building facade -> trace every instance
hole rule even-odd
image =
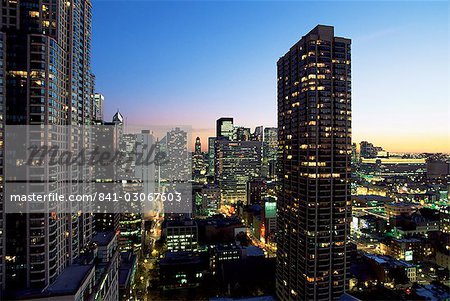
[[[215,175],[216,181],[221,190],[221,199],[231,203],[239,201],[247,202],[247,182],[256,177],[259,177],[261,173],[261,166],[262,146],[260,142],[256,141],[230,141],[226,139],[216,140],[216,146]]]
[[[276,167],[277,162],[278,142],[277,134],[279,129],[275,128],[267,127],[269,128],[264,128],[263,149],[263,163],[262,176],[276,181],[277,174]]]
[[[222,117],[216,121],[216,137],[217,139],[221,139],[225,138],[226,139],[233,140],[234,130],[233,118],[229,117]]]
[[[277,204],[277,258],[276,285],[277,295],[280,300],[337,300],[348,288],[350,218],[351,214],[350,186],[351,172],[351,74],[350,39],[335,36],[333,27],[320,25],[301,38],[278,62],[278,130],[279,152],[278,156],[280,187]]]
[[[183,221],[165,221],[165,226],[163,231],[167,244],[167,250],[170,252],[196,252],[198,249],[198,227],[196,222],[192,220],[187,220]]]
[[[90,66],[91,24],[91,2],[87,0],[76,1],[68,5],[66,1],[25,1],[3,1],[0,18],[2,23],[1,30],[1,56],[4,60],[2,65],[1,82],[4,86],[1,106],[6,116],[2,119],[8,125],[84,125],[92,123],[93,89],[94,78]],[[0,265],[6,275],[0,276],[1,287],[8,290],[42,288],[52,283],[68,264],[79,256],[80,252],[92,237],[93,215],[83,214],[50,215],[46,214],[7,214],[3,223],[2,237],[4,241]],[[52,143],[66,143],[76,148],[85,145],[79,132],[74,131],[68,138],[63,135],[56,135]],[[43,182],[37,189],[49,192],[68,192],[77,193],[74,186],[59,184],[51,186]],[[71,167],[67,172],[73,175],[87,175],[86,167]],[[51,170],[45,177],[54,176]]]

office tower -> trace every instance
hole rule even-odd
[[[196,137],[195,146],[195,154],[201,154],[201,142],[199,137]]]
[[[52,2],[25,0],[21,1],[3,1],[1,15],[1,53],[3,61],[1,79],[6,97],[1,105],[5,115],[3,120],[8,124],[37,125],[43,124],[60,125],[81,125],[90,124],[92,120],[93,84],[94,80],[90,66],[91,20],[91,3],[87,0],[72,2],[57,0]],[[12,291],[17,289],[42,288],[52,283],[65,267],[76,259],[85,245],[90,241],[92,234],[92,216],[88,214],[57,214],[52,217],[47,214],[7,214],[2,233],[5,259],[3,267],[6,276],[2,278],[2,287]],[[69,136],[55,138],[55,143],[66,143],[65,146],[72,145],[75,149],[87,144],[76,129]],[[77,193],[75,185],[59,183],[51,186],[47,183],[43,183],[39,186],[46,191]],[[88,176],[86,167],[72,166],[63,172],[72,176]],[[56,175],[51,171],[44,177],[52,177]]]
[[[233,118],[229,117],[222,117],[216,121],[216,137],[217,139],[221,139],[225,138],[231,140],[233,140],[234,127],[233,124]]]
[[[136,134],[131,134],[127,133],[122,135],[122,138],[120,142],[120,147],[121,151],[125,153],[132,158],[129,160],[122,165],[122,179],[129,181],[136,180],[135,174],[135,170],[136,158],[135,160],[136,152]]]
[[[115,154],[120,151],[120,146],[122,139],[124,123],[123,122],[124,119],[121,113],[118,111],[114,114],[111,122],[103,122],[94,128],[93,135],[94,144],[99,151],[103,153]],[[95,164],[94,168],[95,172],[95,192],[107,195],[122,195],[122,185],[113,181],[125,180],[124,173],[121,166],[114,164]],[[98,202],[95,217],[95,229],[97,232],[112,231],[117,231],[119,228],[120,211],[119,202]]]
[[[256,177],[260,176],[261,170],[261,143],[257,141],[230,141],[226,139],[216,141],[215,175],[216,181],[221,190],[221,199],[228,202],[247,201],[247,182]]]
[[[150,193],[154,193],[155,175],[155,164],[149,164],[154,158],[154,154],[155,140],[153,136],[149,130],[142,130],[141,133],[135,135],[136,139],[136,155],[141,158],[140,162],[136,162],[135,169],[135,178],[140,180],[143,184],[143,192],[147,195]]]
[[[264,129],[263,140],[263,159],[262,176],[272,180],[276,180],[277,176],[276,171],[277,155],[278,149],[278,137],[277,139],[278,132],[278,128],[269,127]]]
[[[350,164],[351,148],[351,81],[350,48],[351,40],[334,36],[334,27],[318,25],[298,42],[277,62],[278,82],[278,111],[279,171],[280,187],[277,203],[278,217],[276,290],[279,300],[337,300],[348,288],[350,218],[351,218],[350,184],[351,172]]]
[[[263,126],[258,126],[257,128],[256,126],[254,133],[252,135],[252,139],[250,140],[257,141],[261,141],[262,143],[263,139]]]
[[[208,140],[208,175],[210,176],[214,176],[215,160],[215,145],[216,137],[209,137]]]
[[[151,179],[155,177],[154,167],[146,166],[140,166],[136,167],[136,158],[138,153],[142,153],[142,146],[146,144],[144,141],[150,138],[149,131],[142,131],[141,134],[125,134],[123,135],[120,143],[121,151],[127,154],[129,160],[122,165],[122,187],[124,195],[126,194],[133,195],[143,193],[144,187],[143,178]],[[132,212],[124,213],[120,213],[119,228],[120,233],[119,240],[119,245],[121,252],[131,251],[136,253],[142,249],[142,244],[143,238],[142,231],[143,221],[141,211],[142,213],[142,207],[140,203],[130,205]]]
[[[264,197],[266,197],[267,191],[267,184],[265,179],[263,178],[254,178],[247,182],[247,203],[248,205],[261,204]]]
[[[201,150],[201,142],[199,137],[197,137],[195,142],[195,146],[194,151],[192,155],[192,179],[197,182],[206,182],[206,177],[207,169],[209,168],[208,164],[209,164],[205,159],[205,157]]]
[[[149,130],[142,130],[140,134],[136,134],[136,153],[135,174],[135,178],[142,183],[142,193],[147,196],[155,192],[155,164],[151,163],[155,160],[155,150],[156,146],[154,137]],[[134,211],[136,212],[142,212],[151,213],[160,212],[162,207],[160,200],[153,202],[149,202],[137,203],[142,207]]]
[[[233,131],[233,138],[230,140],[237,141],[250,141],[252,137],[251,133],[250,128],[248,128],[240,126],[234,126]]]
[[[188,132],[183,129],[176,127],[168,132],[158,145],[158,151],[165,155],[162,163],[159,168],[156,191],[160,193],[181,193],[181,200],[177,202],[162,202],[165,219],[171,218],[190,217],[192,213],[192,189],[191,185],[192,177],[192,163],[191,152],[188,151],[189,146],[188,142],[190,139]]]
[[[211,185],[205,185],[207,186],[201,188],[202,208],[206,213],[209,216],[213,215],[218,213],[220,208],[221,198],[220,190],[218,186],[210,184]]]
[[[93,110],[93,120],[103,120],[104,110],[104,95],[103,95],[99,93],[95,93],[94,95]]]
[[[166,136],[166,144],[167,158],[168,164],[161,166],[161,169],[165,170],[164,178],[169,181],[186,181],[191,180],[191,161],[190,154],[188,151],[188,133],[182,129],[177,127],[169,131]]]

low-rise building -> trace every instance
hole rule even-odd
[[[371,268],[376,274],[379,281],[384,283],[401,282],[406,279],[411,283],[417,282],[417,268],[414,264],[407,262],[403,260],[398,260],[390,256],[379,255],[366,253],[363,253],[363,257],[369,262]]]
[[[204,274],[207,267],[198,253],[188,252],[166,252],[164,258],[161,259],[159,265],[161,288],[164,290],[168,290],[198,287],[203,279]]]
[[[430,244],[425,242],[421,239],[415,238],[403,238],[401,239],[392,239],[388,244],[387,250],[387,254],[392,256],[397,259],[401,260],[410,261],[419,260],[431,255],[432,253],[432,248]]]
[[[402,215],[410,215],[419,209],[421,207],[417,204],[416,204],[408,202],[390,202],[392,203],[387,203],[383,206],[385,206],[385,212],[388,218],[391,218]]]

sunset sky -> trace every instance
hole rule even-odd
[[[318,24],[335,25],[335,34],[352,39],[353,142],[368,140],[393,152],[450,152],[449,79],[449,3],[445,1],[366,2],[252,1],[239,2],[235,1],[100,1],[93,1],[93,68],[96,78],[96,91],[105,95],[105,115],[108,120],[118,108],[127,119],[127,124],[145,128],[155,125],[191,125],[194,133],[202,138],[203,148],[207,146],[207,137],[214,135],[215,120],[222,116],[233,116],[236,124],[244,126],[276,126],[276,61],[303,35]]]

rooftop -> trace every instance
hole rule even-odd
[[[115,236],[115,232],[111,231],[107,231],[109,232],[99,232],[92,238],[92,242],[96,243],[99,246],[106,246],[112,241]]]
[[[264,250],[261,249],[261,248],[254,246],[249,246],[244,248],[248,257],[251,257],[264,256]]]
[[[94,265],[81,265],[76,264],[68,266],[64,269],[62,273],[58,276],[55,282],[49,286],[46,290],[49,294],[66,295],[75,294],[92,271],[94,269]]]
[[[402,260],[398,260],[390,256],[372,254],[370,253],[364,253],[364,256],[376,262],[381,265],[387,265],[392,267],[397,266],[409,267],[413,267],[416,266],[408,262]]]
[[[417,204],[416,204],[409,202],[392,202],[385,205],[396,207],[414,207],[419,205]]]

